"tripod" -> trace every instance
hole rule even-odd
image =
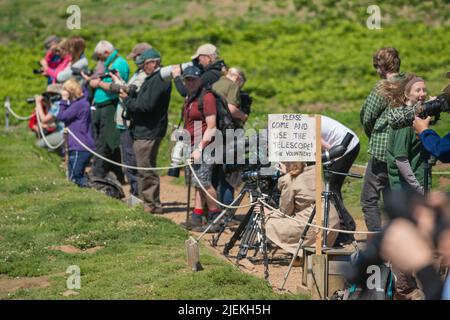
[[[246,192],[250,192],[254,200],[255,204],[250,207],[243,220],[229,241],[224,247],[223,254],[228,257],[229,252],[238,240],[240,240],[239,250],[236,261],[236,265],[238,265],[240,260],[246,257],[249,249],[255,249],[254,256],[259,252],[263,253],[264,273],[265,280],[267,280],[269,276],[268,269],[268,259],[264,219],[264,206],[257,200],[265,198],[258,188],[248,188],[244,187],[240,195]],[[258,207],[258,211],[254,209]],[[235,214],[235,209],[232,213]],[[240,199],[242,200],[243,194]],[[239,199],[239,195],[238,197],[235,199]]]
[[[351,173],[346,173],[333,171],[330,169],[333,162],[329,162],[323,166],[324,182],[325,187],[323,193],[322,191],[322,196],[324,200],[324,227],[328,228],[330,205],[331,200],[335,206],[338,213],[340,219],[342,220],[344,209],[342,203],[335,192],[330,191],[330,181],[333,174],[341,175],[356,178],[362,179],[362,175]],[[315,206],[308,220],[308,225],[306,225],[302,233],[298,244],[295,253],[292,258],[287,271],[284,278],[281,288],[283,290],[288,277],[292,268],[294,262],[300,250],[303,246],[305,240],[311,224],[315,216],[316,212],[316,208]],[[328,240],[327,230],[323,230],[324,233],[323,238],[322,247],[325,248],[327,247],[327,238]]]
[[[226,208],[224,213],[225,217],[223,221],[220,224],[220,228],[218,234],[212,236],[212,240],[211,243],[213,247],[217,246],[219,239],[226,228],[236,214],[237,208]],[[240,192],[230,205],[231,206],[239,206],[246,194],[253,195],[252,192],[256,187],[256,183],[252,181],[247,181],[244,185]]]

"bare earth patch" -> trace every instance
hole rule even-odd
[[[45,288],[50,286],[49,278],[48,276],[34,277],[23,277],[11,278],[7,276],[0,275],[0,296],[5,293],[12,292],[21,289],[27,289],[37,287],[41,288]]]
[[[85,249],[87,250],[82,250],[70,245],[63,245],[59,246],[55,246],[49,247],[50,250],[54,250],[59,251],[70,254],[90,253],[94,253],[99,250],[104,248],[104,246],[96,246],[91,248]]]

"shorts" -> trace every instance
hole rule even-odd
[[[197,188],[200,188],[200,184],[205,188],[211,187],[212,183],[212,179],[213,169],[215,165],[214,163],[210,163],[207,161],[203,160],[200,164],[192,164],[192,167],[196,176],[197,176],[198,180],[192,175],[191,180],[192,185]],[[186,166],[186,172],[185,177],[186,185],[188,182],[188,178],[190,174],[190,168]]]

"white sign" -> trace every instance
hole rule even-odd
[[[274,162],[315,161],[316,139],[315,118],[314,116],[299,114],[269,114],[268,120],[269,150],[269,161]]]

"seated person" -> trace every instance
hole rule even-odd
[[[302,162],[290,162],[282,164],[282,173],[286,173],[278,179],[278,187],[281,193],[279,204],[279,210],[289,216],[302,221],[307,222],[315,207],[316,192],[315,165],[308,166]],[[305,224],[265,208],[265,226],[267,238],[289,253],[294,254],[304,230]],[[331,204],[329,213],[328,228],[340,229],[340,221],[336,209]],[[303,246],[310,246],[314,244],[318,233],[321,229],[310,227],[308,231]],[[336,232],[328,232],[327,245],[333,246],[338,235]],[[320,224],[314,219],[313,224]],[[299,255],[302,254],[300,250]]]
[[[63,140],[63,133],[64,127],[63,123],[55,120],[58,114],[59,110],[59,101],[55,101],[51,102],[41,96],[35,96],[36,106],[36,114],[39,118],[47,141],[51,146],[56,146],[61,144]],[[52,95],[60,95],[62,90],[61,85],[49,85],[46,92]],[[36,146],[43,148],[49,147],[43,137],[36,142]],[[46,134],[46,130],[51,127],[55,128],[50,134]],[[49,106],[47,109],[45,106]],[[48,111],[46,113],[46,108]]]

